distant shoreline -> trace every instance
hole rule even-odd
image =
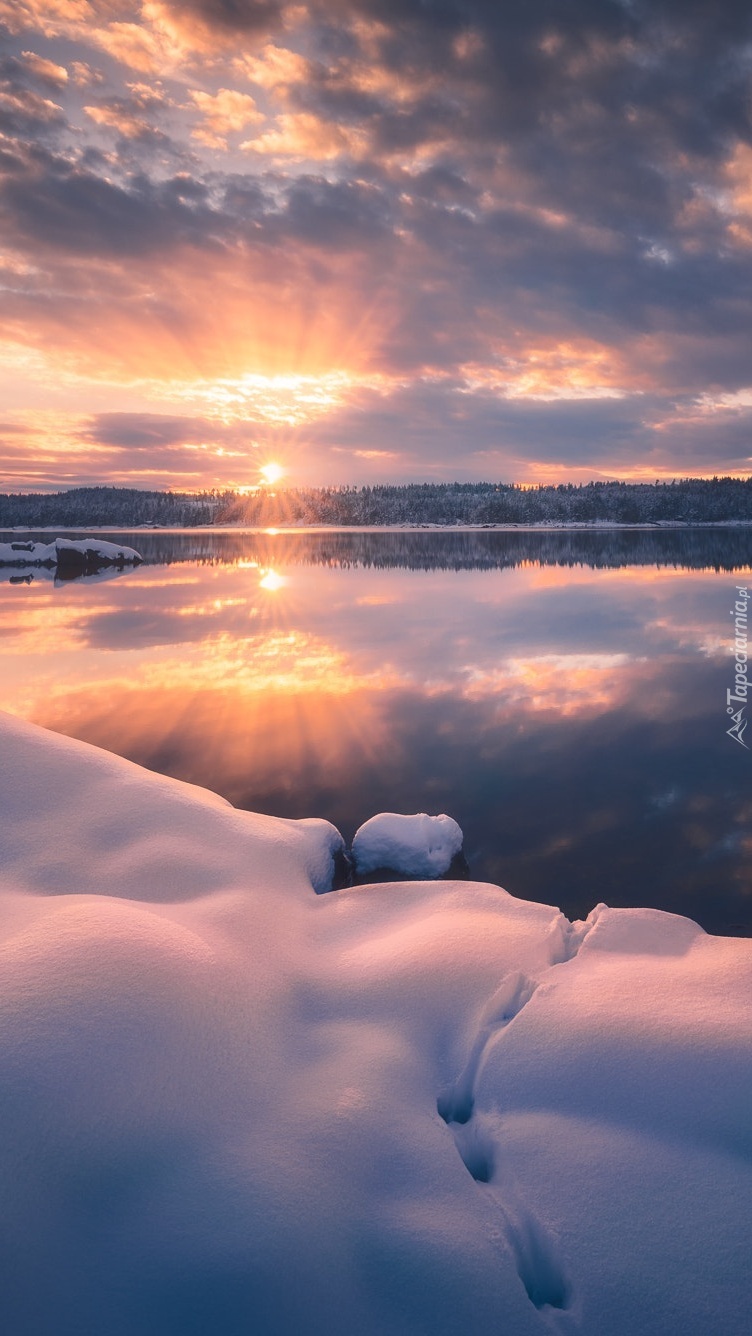
[[[55,494],[0,494],[0,525],[3,531],[29,532],[146,531],[153,529],[183,529],[269,531],[438,532],[607,531],[746,526],[752,524],[752,477],[743,478],[686,479],[668,484],[599,483],[528,488],[506,483],[381,484],[363,488],[339,487],[259,488],[246,492],[175,493],[111,487],[78,488]]]
[[[151,523],[132,525],[123,524],[77,525],[34,525],[0,526],[0,534],[53,533],[207,533],[222,534],[258,533],[267,535],[305,533],[419,533],[498,532],[502,533],[543,532],[607,532],[611,531],[654,532],[665,531],[752,528],[752,520],[733,519],[717,521],[663,521],[632,523],[605,521],[544,521],[525,523],[445,523],[361,524],[357,525],[339,524],[302,525],[281,523],[271,526],[234,524],[162,525]]]

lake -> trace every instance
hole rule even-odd
[[[569,917],[582,917],[601,899],[613,906],[647,905],[688,915],[714,933],[752,934],[752,754],[727,734],[726,689],[733,686],[733,606],[736,588],[751,579],[752,530],[310,532],[141,531],[109,535],[138,548],[146,561],[132,572],[67,582],[0,571],[1,699],[5,708],[52,729],[97,744],[155,770],[214,789],[241,807],[287,817],[327,817],[349,841],[358,825],[379,810],[447,812],[461,823],[471,877],[500,884],[517,896],[559,905]]]

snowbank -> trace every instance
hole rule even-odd
[[[79,541],[58,538],[49,544],[19,541],[0,543],[0,566],[57,568],[58,575],[67,575],[91,572],[107,566],[120,566],[140,563],[142,559],[139,553],[129,547],[96,539],[88,539]]]
[[[752,1083],[752,943],[709,937],[687,920],[653,911],[596,909],[586,923],[570,924],[555,908],[518,901],[491,885],[451,882],[381,884],[316,896],[330,882],[339,838],[327,823],[284,821],[237,811],[212,794],[147,772],[95,749],[48,733],[0,715],[0,1056],[4,1329],[11,1332],[129,1336],[291,1336],[425,1336],[578,1333],[588,1336],[740,1336],[748,1331],[752,1285],[748,1257],[752,1211],[749,1112]]]
[[[366,821],[357,831],[353,840],[352,853],[358,875],[366,875],[379,869],[388,869],[406,876],[429,878],[443,876],[462,849],[463,835],[458,823],[446,815],[430,816],[424,813],[412,815],[381,813]]]

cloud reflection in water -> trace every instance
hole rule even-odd
[[[473,876],[498,881],[516,894],[560,903],[567,913],[581,914],[600,898],[615,904],[648,903],[688,913],[717,931],[750,922],[751,865],[744,753],[727,745],[720,706],[727,667],[724,637],[728,574],[651,566],[602,569],[527,564],[503,569],[440,570],[301,563],[301,545],[280,535],[273,555],[232,565],[184,563],[143,568],[129,581],[86,589],[5,589],[0,604],[4,698],[8,707],[48,726],[114,750],[142,764],[218,790],[240,806],[294,816],[326,815],[348,835],[375,810],[447,810],[461,822]]]

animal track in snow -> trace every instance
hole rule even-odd
[[[457,1150],[466,1168],[476,1182],[490,1185],[494,1195],[501,1195],[501,1185],[494,1182],[496,1147],[482,1119],[475,1116],[475,1096],[478,1080],[490,1045],[519,1015],[534,995],[538,984],[522,973],[514,973],[505,977],[485,1008],[465,1066],[455,1081],[440,1094],[437,1103],[438,1112],[453,1133]],[[506,1187],[498,1204],[520,1279],[532,1304],[539,1310],[548,1308],[561,1311],[570,1306],[571,1288],[556,1255],[555,1247],[540,1223]],[[567,960],[576,954],[586,934],[566,934]]]
[[[489,1183],[493,1175],[495,1163],[494,1145],[493,1140],[478,1119],[471,1119],[465,1124],[455,1124],[452,1129],[458,1153],[469,1173],[478,1183]]]
[[[437,1104],[438,1112],[446,1123],[465,1125],[473,1115],[477,1081],[489,1043],[498,1033],[509,1025],[529,1002],[538,985],[522,973],[513,973],[505,977],[485,1008],[477,1035],[464,1068],[455,1082],[440,1095]]]
[[[571,1288],[565,1277],[553,1244],[538,1220],[527,1210],[508,1196],[502,1210],[506,1220],[508,1238],[514,1253],[518,1273],[530,1300],[538,1310],[548,1307],[562,1311],[570,1305]]]

